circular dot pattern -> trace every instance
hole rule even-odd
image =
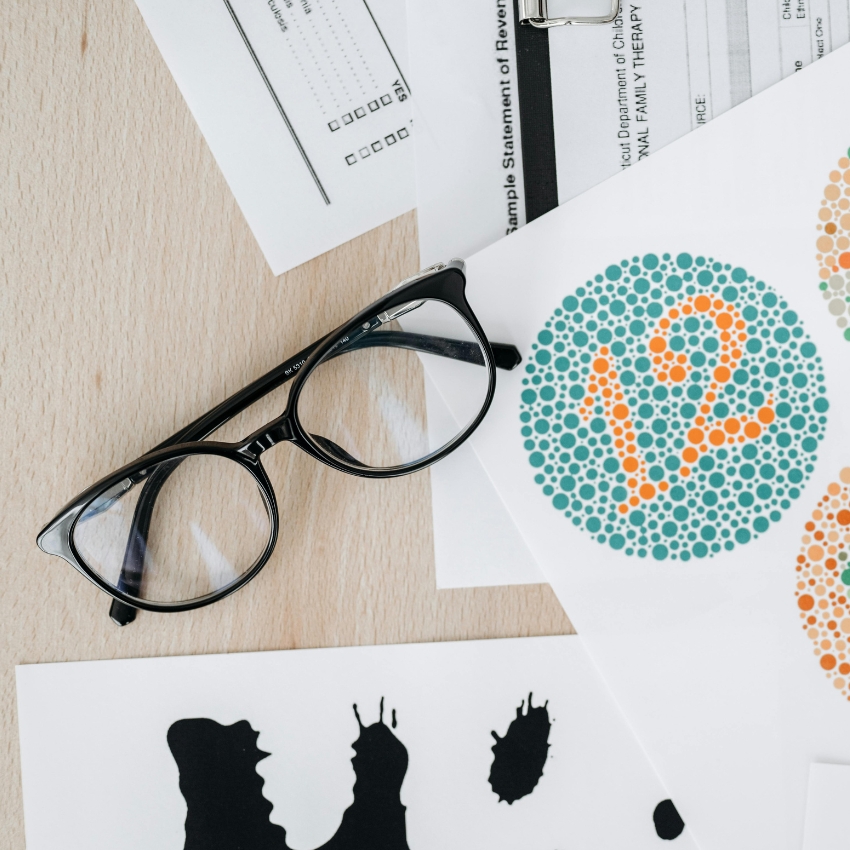
[[[835,317],[836,324],[842,330],[844,338],[850,342],[850,157],[850,149],[848,155],[838,160],[837,168],[830,173],[829,182],[825,188],[818,215],[819,221],[817,228],[819,232],[816,242],[820,281],[819,286],[830,314]]]
[[[812,470],[829,411],[821,360],[794,311],[772,289],[744,270],[709,258],[682,253],[633,257],[611,266],[564,299],[539,334],[525,365],[520,409],[521,433],[535,479],[553,507],[599,542],[629,556],[690,561],[733,549],[766,532],[798,496]]]
[[[796,600],[803,629],[814,645],[814,654],[821,668],[837,690],[850,700],[850,563],[847,556],[850,549],[850,467],[841,470],[838,482],[830,483],[806,525],[797,562]]]

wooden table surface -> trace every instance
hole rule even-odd
[[[258,578],[239,593],[201,611],[176,615],[141,614],[133,625],[120,630],[107,619],[108,599],[61,561],[38,551],[35,534],[64,502],[102,475],[131,460],[418,269],[415,213],[410,213],[278,278],[274,278],[132,0],[98,3],[87,0],[5,0],[0,5],[0,268],[0,500],[0,635],[0,847],[24,847],[13,666],[18,663],[568,633],[570,623],[548,586],[436,591],[428,471],[398,480],[366,481],[334,472],[286,445],[274,450],[290,454],[274,479],[284,523],[276,554]],[[258,425],[281,408],[273,398],[254,413]]]

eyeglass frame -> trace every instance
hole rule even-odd
[[[226,598],[248,584],[267,564],[276,546],[280,521],[274,488],[261,461],[262,453],[282,442],[290,442],[319,461],[341,472],[365,478],[393,478],[423,470],[450,454],[471,436],[489,410],[495,392],[496,367],[511,370],[521,363],[521,356],[515,346],[490,342],[466,299],[465,261],[456,258],[447,263],[438,263],[401,282],[398,286],[343,324],[236,393],[140,457],[94,483],[69,502],[37,535],[37,544],[43,552],[60,557],[114,600],[109,615],[118,626],[132,622],[138,610],[173,613],[195,610]],[[308,378],[340,341],[380,314],[392,320],[391,310],[418,300],[441,301],[454,308],[467,323],[485,357],[488,370],[488,389],[480,412],[453,440],[417,461],[392,467],[376,468],[349,463],[320,446],[302,424],[298,415],[298,398]],[[270,524],[269,540],[260,556],[246,572],[224,587],[194,599],[176,602],[153,602],[130,595],[113,586],[88,565],[74,543],[74,528],[87,507],[99,496],[129,479],[125,492],[135,484],[132,480],[152,466],[158,468],[168,461],[182,459],[195,455],[212,455],[235,462],[252,475],[265,504]],[[294,380],[283,413],[242,440],[231,444],[204,439],[269,393],[290,380]],[[406,340],[393,346],[453,357],[447,350],[434,351],[449,340],[395,331]],[[125,554],[125,566],[136,537],[138,502]],[[145,545],[158,488],[153,494],[143,545]],[[420,347],[429,338],[431,349]]]

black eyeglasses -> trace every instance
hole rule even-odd
[[[514,369],[522,359],[514,346],[489,342],[466,300],[463,260],[432,266],[409,279],[336,330],[301,351],[144,455],[93,485],[70,502],[37,536],[40,549],[62,558],[114,599],[109,615],[120,626],[133,621],[137,609],[162,612],[186,611],[207,605],[233,593],[257,575],[273,553],[280,521],[274,491],[261,460],[262,453],[280,442],[289,442],[336,470],[363,477],[389,478],[419,471],[449,454],[474,432],[488,410],[495,390],[495,368]],[[265,395],[294,378],[284,413],[237,444],[207,441],[211,434]],[[427,426],[421,372],[424,360],[443,385],[458,389],[452,407],[461,414]]]

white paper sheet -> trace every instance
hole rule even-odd
[[[278,275],[411,209],[416,205],[409,90],[403,69],[406,61],[405,6],[389,0],[188,0],[136,0],[140,10],[274,273]]]
[[[846,803],[850,796],[850,765],[820,764],[815,763],[810,766],[807,796],[803,850],[842,850],[848,846],[847,828],[845,820]]]
[[[850,483],[850,353],[847,322],[847,224],[850,124],[843,110],[850,55],[846,48],[763,93],[653,157],[469,259],[467,292],[491,338],[516,343],[530,365],[565,357],[564,386],[584,388],[563,401],[577,410],[549,411],[550,428],[560,444],[550,462],[535,423],[547,399],[537,395],[531,422],[521,421],[529,372],[502,374],[493,407],[471,443],[675,798],[680,801],[702,846],[721,848],[796,848],[802,844],[806,773],[812,760],[849,760],[845,617],[835,620],[828,593],[844,600],[846,568],[822,565],[848,551],[844,526],[823,531],[837,539],[821,544],[814,535],[836,520]],[[667,312],[690,287],[719,286],[721,282],[674,282],[671,273],[727,275],[723,288],[734,286],[718,315],[732,302],[732,332],[758,337],[762,349],[702,350],[706,361],[690,359],[709,330],[664,329],[665,348],[637,354],[658,331]],[[713,398],[707,414],[685,410],[671,388],[691,386],[695,371],[723,366],[708,361],[722,354],[737,364],[714,382],[737,393],[722,412]],[[554,310],[584,311],[582,322],[603,308],[614,311],[559,354],[547,334],[560,334]],[[583,481],[593,451],[611,447],[619,464],[629,455],[646,461],[620,483],[602,468]],[[752,492],[731,509],[717,509],[710,496],[673,494],[673,474],[716,491],[724,504]],[[568,412],[588,419],[581,454],[561,440]],[[760,281],[779,294],[756,309],[782,313],[744,317],[745,285],[754,298]],[[597,359],[614,360],[617,377],[591,391],[589,376]],[[684,454],[688,447],[724,466],[733,488]],[[592,340],[597,331],[620,325],[621,306],[629,322],[624,336]],[[769,448],[761,439],[773,424],[792,443]],[[808,355],[822,360],[803,370],[808,391],[789,381]],[[587,364],[571,365],[580,349],[592,341],[598,350]],[[654,406],[643,430],[616,423],[643,419],[642,405]],[[614,503],[590,526],[584,509]],[[737,452],[720,459],[714,431]],[[588,392],[602,413],[578,413]],[[616,392],[635,404],[620,421]],[[579,288],[600,286],[616,307]],[[637,315],[644,295],[662,311]],[[645,399],[636,394],[647,375],[655,377]],[[628,276],[635,305],[618,293]],[[715,258],[721,271],[697,264],[697,257]],[[749,404],[775,408],[763,421]],[[651,503],[666,516],[651,528]],[[813,401],[825,385],[829,408]],[[685,438],[671,433],[691,416]],[[673,456],[689,475],[663,465]],[[672,365],[685,369],[684,382],[673,379]],[[670,401],[651,394],[662,384]],[[600,359],[599,345],[618,347]],[[783,134],[773,131],[777,115],[783,119]],[[642,484],[652,485],[655,495],[639,493]],[[653,292],[670,279],[668,295]],[[759,389],[752,381],[777,382]],[[741,372],[757,366],[761,376]]]
[[[667,795],[615,706],[577,636],[27,666],[16,669],[28,849],[183,848],[185,836],[238,829],[246,847],[381,846],[389,850],[470,848],[573,847],[601,850],[670,846],[657,836],[653,813]],[[686,828],[672,846],[695,848]],[[360,841],[341,845],[341,833],[352,835],[361,822]],[[200,847],[238,846],[214,836]],[[269,755],[255,770],[254,745]],[[503,796],[524,792],[509,804],[492,791],[494,784]],[[492,730],[507,742],[496,752]],[[507,778],[492,766],[498,757],[498,768],[513,768]],[[389,830],[400,818],[401,832]]]

